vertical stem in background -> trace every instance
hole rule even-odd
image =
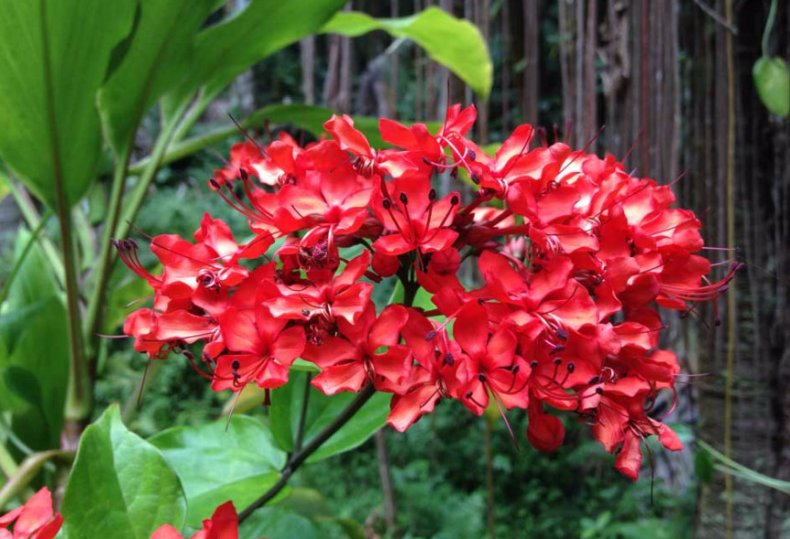
[[[91,337],[100,330],[100,319],[107,290],[107,286],[113,265],[112,240],[114,238],[120,216],[125,182],[131,155],[131,149],[133,145],[133,138],[128,141],[116,164],[109,202],[109,213],[105,222],[102,234],[97,268],[85,322],[85,330],[88,347],[92,348]],[[89,356],[94,355],[95,351],[88,350]]]
[[[475,4],[477,8],[476,18],[476,22],[486,44],[490,44],[490,20],[491,0],[478,0]],[[478,101],[478,122],[479,140],[480,144],[487,144],[489,140],[489,106],[487,101]]]
[[[302,74],[302,89],[305,104],[311,105],[315,103],[315,49],[316,39],[314,34],[304,38],[300,42],[300,54]]]
[[[352,100],[352,79],[353,51],[350,38],[341,35],[340,40],[340,74],[338,88],[338,96],[337,109],[344,113],[350,113]],[[344,11],[351,11],[354,3],[350,2],[344,7]]]
[[[580,112],[583,122],[583,137],[580,142],[589,140],[599,128],[597,116],[597,100],[598,94],[596,84],[597,74],[595,62],[598,49],[597,30],[597,0],[588,0],[585,23],[586,24],[585,35],[583,77],[583,108]],[[588,151],[595,153],[596,140]]]
[[[509,0],[504,0],[502,5],[500,18],[501,26],[502,50],[501,89],[501,119],[502,125],[501,129],[504,134],[509,133],[510,117],[510,101],[509,103],[511,81],[510,80],[510,66],[512,65],[510,60],[511,42],[510,21],[511,17],[510,12],[510,4]]]
[[[391,104],[390,109],[393,119],[398,119],[399,83],[399,69],[400,65],[399,58],[399,48],[397,48],[391,53],[392,59],[390,69],[390,98]],[[390,0],[390,16],[396,19],[399,15],[399,4],[398,0]]]
[[[735,82],[733,41],[732,32],[726,32],[725,45],[727,84],[727,128],[726,151],[726,224],[727,246],[731,248],[735,246],[735,144],[736,140],[735,107]],[[727,458],[732,458],[732,432],[733,412],[732,393],[737,341],[736,312],[736,286],[732,286],[728,291],[727,298],[727,350],[724,405],[724,453]],[[726,538],[730,539],[733,535],[734,499],[733,480],[730,474],[725,474]],[[733,25],[733,11],[732,0],[725,0],[725,18],[728,25]]]
[[[386,434],[384,429],[379,429],[375,434],[375,441],[377,453],[377,459],[379,475],[381,482],[384,500],[384,509],[387,532],[393,535],[397,535],[396,529],[397,521],[397,516],[396,499],[393,485]]]
[[[424,90],[422,54],[422,49],[419,47],[414,47],[414,59],[415,81],[414,110],[415,118],[426,118],[425,111],[423,107],[423,98]],[[422,8],[420,0],[414,0],[414,12],[419,13]]]
[[[51,71],[49,41],[46,26],[47,18],[46,1],[40,0],[40,11],[43,22],[42,31],[43,65],[45,86],[46,112],[49,129],[50,142],[53,152],[53,172],[56,195],[56,210],[58,217],[64,261],[70,354],[70,373],[66,399],[65,411],[66,423],[61,443],[66,448],[74,447],[79,437],[82,421],[86,419],[90,411],[92,397],[88,383],[88,370],[84,355],[77,275],[77,264],[72,235],[70,209],[63,181],[63,171],[58,138],[59,134],[54,102],[55,98]]]
[[[484,453],[486,473],[487,512],[487,524],[488,536],[492,539],[496,537],[495,516],[495,505],[493,475],[493,420],[485,413],[483,417],[484,423]]]
[[[571,66],[571,62],[573,57],[572,50],[572,39],[573,35],[570,29],[570,9],[567,4],[567,0],[558,0],[559,49],[560,69],[561,78],[563,113],[563,118],[565,122],[572,122],[574,118],[574,83],[573,70]],[[572,145],[574,142],[570,133],[566,133],[565,136]]]
[[[523,78],[523,93],[522,98],[523,120],[534,125],[538,125],[539,63],[539,0],[523,0],[523,51],[525,62]]]
[[[644,176],[649,176],[651,173],[650,162],[650,142],[651,138],[650,134],[649,105],[650,78],[649,55],[650,33],[649,35],[650,21],[649,17],[650,9],[650,3],[646,0],[642,0],[641,7],[640,42],[640,58],[639,62],[640,82],[639,102],[640,130],[642,134],[642,139],[640,142],[641,152],[640,173]]]

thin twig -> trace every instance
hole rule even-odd
[[[291,477],[306,460],[353,417],[375,393],[374,387],[370,384],[363,388],[351,403],[321,432],[300,450],[293,453],[282,470],[280,479],[265,493],[242,511],[239,515],[239,521],[241,522],[248,518],[253,512],[273,499],[286,485]]]
[[[716,11],[710,6],[704,3],[703,0],[694,0],[694,3],[705,13],[710,17],[718,24],[736,36],[738,35],[738,31],[736,27],[728,22],[723,16]]]

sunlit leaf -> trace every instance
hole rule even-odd
[[[247,506],[275,483],[279,477],[279,471],[285,463],[286,454],[275,446],[269,430],[259,419],[237,415],[232,418],[225,431],[226,421],[222,420],[195,427],[177,427],[164,431],[151,438],[150,442],[160,449],[179,477],[188,501],[187,524],[198,528],[202,519],[210,517],[215,507],[230,499],[238,508]]]
[[[118,406],[112,406],[93,424],[86,429],[82,436],[75,463],[70,476],[62,506],[67,536],[71,539],[89,538],[148,539],[153,531],[163,524],[168,523],[180,529],[183,525],[186,513],[186,501],[178,479],[158,449],[127,429],[121,421]]]
[[[493,75],[493,65],[485,42],[478,28],[468,21],[459,19],[436,7],[430,7],[419,13],[408,17],[392,19],[377,19],[360,12],[339,12],[321,31],[325,33],[336,33],[354,37],[376,30],[384,30],[396,37],[410,39],[425,50],[432,59],[452,71],[482,98],[486,100],[492,87]]]

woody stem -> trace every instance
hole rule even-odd
[[[373,386],[369,384],[361,390],[352,402],[323,430],[300,449],[292,454],[282,470],[280,479],[271,488],[242,511],[239,515],[239,521],[242,522],[256,510],[272,500],[287,484],[290,478],[306,460],[353,417],[375,393]]]

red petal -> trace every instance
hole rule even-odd
[[[183,539],[183,537],[178,530],[169,524],[165,524],[160,527],[154,531],[150,538],[151,539]]]
[[[471,302],[462,308],[457,317],[453,326],[453,334],[454,338],[465,352],[470,356],[478,358],[483,357],[486,353],[489,332],[487,316],[485,309],[476,302]]]
[[[529,421],[527,429],[527,437],[532,446],[539,450],[547,452],[553,452],[561,446],[564,438],[564,428],[560,419],[555,416],[545,413],[543,409],[543,405],[534,398],[529,404],[528,411]]]
[[[640,439],[629,430],[625,434],[624,442],[615,462],[615,468],[624,475],[632,480],[636,480],[641,466],[642,456]]]

